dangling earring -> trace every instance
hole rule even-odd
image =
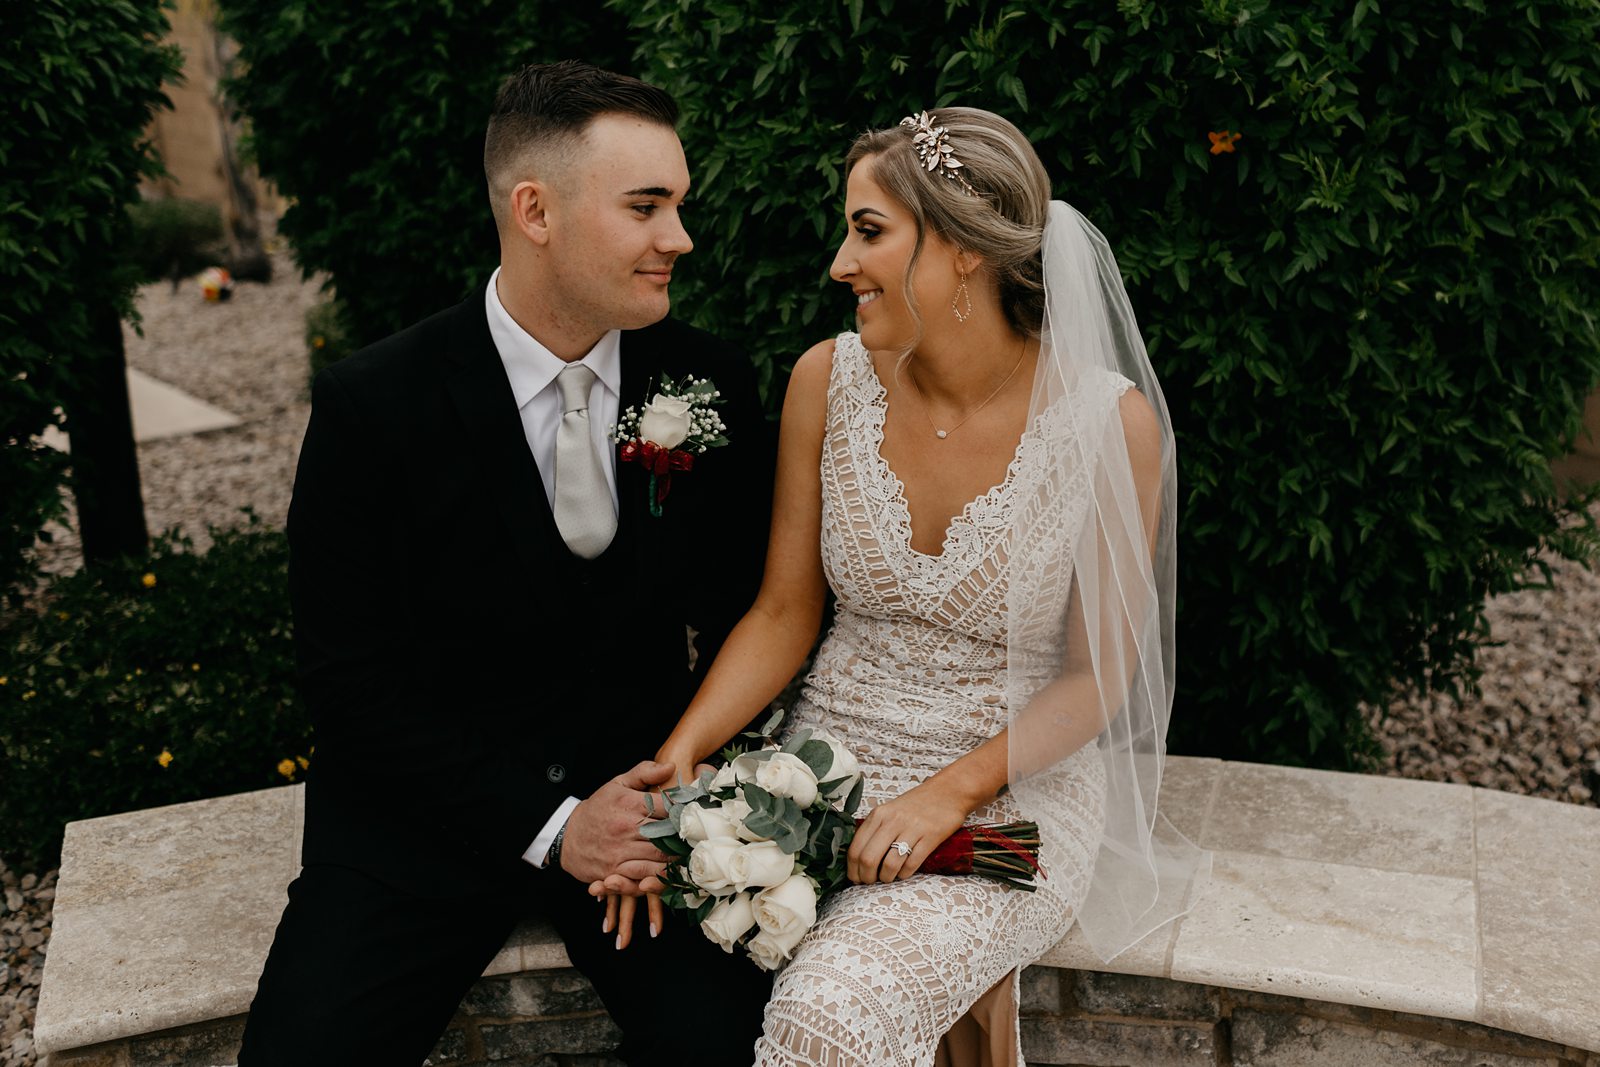
[[[963,270],[960,274],[960,281],[958,287],[952,297],[951,306],[953,312],[958,321],[963,323],[971,316],[973,311],[969,291],[967,285],[967,274]],[[965,313],[959,305],[963,300],[965,304]]]

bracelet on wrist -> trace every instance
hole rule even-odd
[[[559,868],[559,860],[567,823],[563,823],[554,836],[546,857],[546,868]]]

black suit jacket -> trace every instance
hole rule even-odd
[[[647,475],[637,464],[618,464],[619,528],[613,544],[594,562],[572,556],[559,536],[486,318],[483,286],[462,302],[319,373],[289,516],[290,577],[301,685],[312,713],[316,745],[306,799],[304,861],[349,865],[427,896],[492,888],[528,874],[521,855],[565,796],[582,796],[657,750],[725,637],[750,604],[759,585],[771,498],[774,435],[759,402],[752,365],[742,352],[704,332],[670,320],[621,336],[621,407],[642,404],[659,375],[708,377],[722,390],[729,445],[698,457],[692,471],[676,475],[660,518],[648,514]],[[697,671],[688,670],[686,626],[699,631]]]

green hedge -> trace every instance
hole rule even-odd
[[[253,520],[247,529],[211,530],[215,543],[205,554],[194,554],[188,541],[169,535],[157,540],[148,559],[125,561],[55,580],[44,589],[42,610],[19,616],[0,637],[0,850],[13,865],[42,867],[54,862],[64,824],[75,819],[264,787],[293,780],[311,749],[309,718],[295,691],[287,576],[287,542],[282,532],[263,528]]]
[[[949,3],[947,18],[917,18],[907,4],[639,0],[629,4],[646,73],[684,103],[683,139],[697,179],[700,246],[674,295],[700,322],[749,341],[776,368],[847,320],[849,294],[823,277],[843,228],[838,166],[855,131],[956,101],[1001,111],[1035,140],[1062,196],[1097,221],[1116,251],[1178,427],[1181,472],[1178,749],[1277,761],[1348,765],[1367,743],[1355,705],[1384,698],[1392,682],[1448,687],[1470,669],[1486,594],[1513,587],[1542,548],[1581,554],[1594,544],[1586,519],[1566,532],[1545,460],[1560,452],[1600,371],[1600,207],[1589,184],[1600,171],[1600,7],[1543,0],[1393,0],[1273,5],[1261,0]],[[1210,133],[1242,133],[1232,153],[1212,154]]]
[[[505,76],[525,63],[580,55],[602,65],[625,65],[628,44],[622,21],[602,5],[508,0],[472,0],[443,4],[396,0],[352,5],[306,0],[221,0],[223,30],[238,40],[240,63],[226,90],[249,117],[252,131],[244,147],[291,204],[278,226],[307,274],[326,270],[335,280],[344,331],[355,347],[372,342],[460,299],[498,264],[498,243],[486,200],[482,163],[484,130],[494,95]]]
[[[1036,141],[1064,196],[1097,221],[1116,249],[1178,425],[1181,470],[1178,749],[1295,762],[1347,765],[1366,744],[1355,706],[1385,697],[1392,683],[1449,686],[1470,672],[1486,594],[1515,586],[1545,548],[1573,556],[1593,545],[1593,530],[1558,503],[1545,460],[1560,451],[1600,370],[1599,305],[1600,208],[1587,184],[1600,169],[1600,8],[1551,0],[1321,0],[1289,7],[1251,0],[1162,5],[1150,0],[951,0],[936,17],[902,0],[817,4],[796,0],[617,0],[612,9],[628,19],[638,73],[678,95],[695,186],[692,229],[700,248],[683,263],[674,296],[680,313],[751,346],[776,398],[786,366],[811,342],[850,323],[849,295],[824,277],[842,228],[840,160],[856,131],[955,101],[1008,114]],[[262,169],[298,202],[285,224],[306,266],[329,270],[360,342],[446,304],[489,268],[495,248],[477,169],[478,136],[495,81],[515,61],[595,53],[576,46],[578,21],[558,21],[532,49],[531,19],[482,1],[418,15],[257,0],[228,0],[229,22],[252,66],[234,88],[254,122]],[[1212,154],[1210,134],[1241,133],[1232,153]],[[495,47],[474,36],[493,21]]]
[[[96,314],[108,304],[129,315],[135,274],[124,261],[131,231],[126,206],[137,202],[139,179],[161,170],[143,134],[155,110],[168,105],[160,86],[179,71],[181,53],[160,43],[168,25],[158,3],[123,0],[38,0],[27,5],[26,17],[7,18],[0,46],[0,99],[6,100],[6,120],[0,124],[0,320],[0,528],[0,594],[15,600],[36,575],[31,554],[39,529],[61,513],[60,484],[67,471],[65,456],[33,442],[46,427],[56,425],[70,371],[100,356],[91,335]]]

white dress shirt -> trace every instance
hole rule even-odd
[[[499,271],[497,267],[486,289],[486,311],[490,334],[504,366],[519,411],[528,445],[539,471],[546,497],[553,507],[554,495],[556,438],[562,414],[557,375],[568,365],[523,329],[506,310],[497,294]],[[617,506],[616,452],[606,433],[617,420],[621,385],[620,332],[614,329],[605,334],[580,361],[597,376],[590,393],[589,419],[595,448],[600,455],[614,510]],[[543,868],[555,836],[580,801],[570,796],[554,812],[522,857],[527,862]]]

